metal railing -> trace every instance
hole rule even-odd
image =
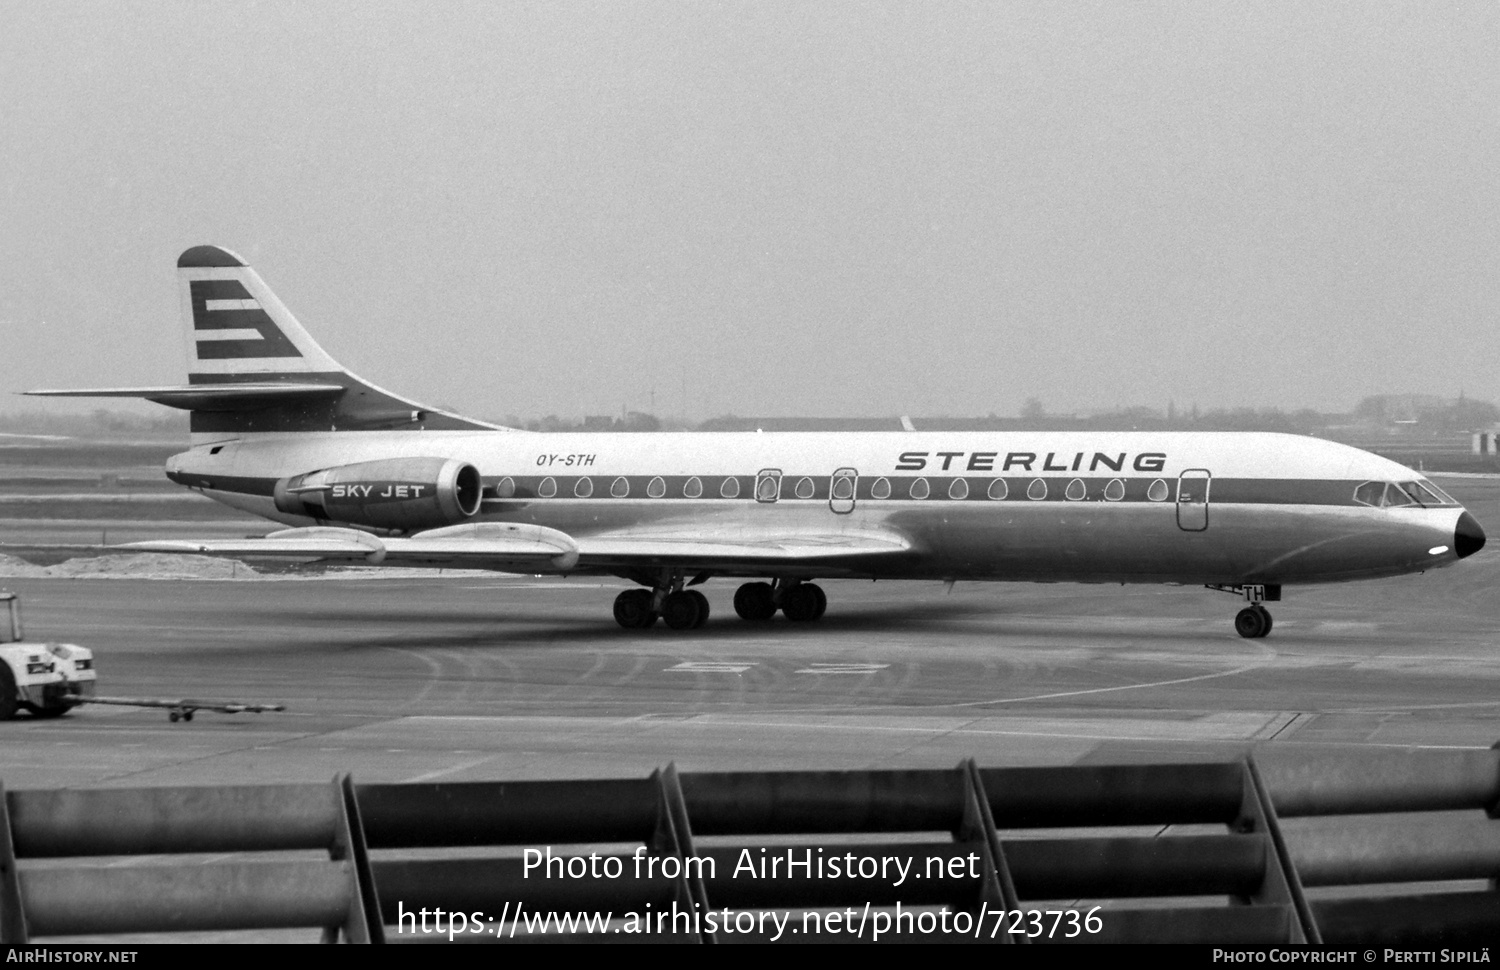
[[[958,935],[1006,943],[1121,941],[1300,942],[1372,945],[1442,941],[1446,945],[1500,938],[1500,750],[1312,755],[1278,747],[1233,762],[981,769],[971,759],[951,770],[679,773],[671,766],[637,779],[357,785],[346,775],[327,785],[9,791],[0,796],[0,942],[83,935],[315,927],[330,941],[558,939],[604,932],[722,942],[781,937],[787,925],[852,939],[855,912],[865,940]],[[847,869],[866,858],[894,860],[895,869],[828,873],[828,859]],[[542,917],[595,913],[596,926]],[[436,925],[438,911],[464,919],[462,930]]]

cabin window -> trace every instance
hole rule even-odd
[[[666,492],[666,485],[664,481],[661,477],[653,477],[648,484],[647,493],[650,498],[662,498]]]
[[[538,494],[544,498],[550,498],[555,496],[557,492],[557,484],[555,479],[549,476],[543,479],[540,483],[538,489]]]
[[[909,497],[912,499],[921,500],[928,499],[930,492],[930,488],[929,484],[925,478],[917,478],[911,484],[909,488]]]
[[[740,487],[738,479],[734,477],[729,477],[724,480],[720,488],[720,496],[727,499],[737,498],[740,493]]]
[[[615,478],[611,485],[610,493],[613,498],[624,498],[628,496],[630,490],[628,481],[624,476]]]
[[[1027,496],[1030,500],[1039,501],[1046,499],[1048,492],[1048,488],[1045,480],[1039,478],[1033,480],[1028,487],[1027,492]]]
[[[1106,487],[1104,493],[1104,497],[1107,501],[1116,502],[1123,500],[1126,493],[1126,489],[1124,481],[1120,479],[1114,479],[1109,482]]]
[[[514,496],[516,492],[516,485],[514,480],[510,477],[503,477],[497,484],[495,488],[495,495],[500,498],[509,498]]]
[[[1065,496],[1068,501],[1080,501],[1086,498],[1087,494],[1087,489],[1085,483],[1080,479],[1074,479],[1068,485],[1065,492]]]
[[[854,479],[847,476],[835,478],[832,484],[831,491],[831,497],[835,500],[846,501],[854,498]]]
[[[1147,491],[1147,498],[1153,502],[1162,502],[1167,500],[1169,496],[1169,488],[1167,484],[1164,480],[1159,479],[1152,482]]]
[[[877,479],[872,483],[871,492],[871,499],[882,500],[890,498],[891,492],[891,484],[888,479],[882,477]]]
[[[574,492],[576,497],[585,498],[592,496],[593,487],[591,478],[583,477],[576,482]]]
[[[952,481],[948,490],[949,499],[962,500],[967,498],[969,493],[969,488],[966,480],[962,478],[957,478]]]
[[[691,499],[695,499],[700,498],[703,492],[703,484],[700,478],[695,476],[688,479],[684,486],[684,497]]]
[[[815,490],[814,484],[811,478],[805,477],[798,481],[795,487],[795,496],[799,499],[810,499],[814,496]]]
[[[1008,495],[1008,485],[1004,479],[995,479],[990,484],[987,491],[988,498],[994,500],[1004,500]]]

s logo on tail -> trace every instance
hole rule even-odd
[[[197,359],[210,360],[301,357],[302,355],[240,281],[233,279],[211,279],[190,281],[190,294]]]

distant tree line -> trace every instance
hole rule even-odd
[[[0,432],[23,434],[91,435],[187,435],[189,421],[187,412],[175,410],[156,415],[141,415],[98,408],[88,413],[50,413],[35,411],[12,413],[0,413]]]
[[[910,421],[917,430],[1148,430],[1265,431],[1321,435],[1348,433],[1425,436],[1457,434],[1500,427],[1500,406],[1460,394],[1456,400],[1417,394],[1368,396],[1349,413],[1247,407],[1200,409],[1196,402],[1183,410],[1170,401],[1165,409],[1136,405],[1082,415],[1050,413],[1038,397],[1027,398],[1016,418],[991,414],[981,417],[912,417]],[[504,426],[538,432],[647,432],[665,430],[714,431],[842,431],[899,430],[904,426],[898,416],[853,418],[719,416],[696,423],[631,410],[623,414],[572,418],[553,415],[529,419],[511,415],[495,420]],[[98,408],[87,414],[54,414],[34,411],[0,415],[0,432],[95,436],[185,436],[189,426],[186,412],[172,411],[152,417]]]

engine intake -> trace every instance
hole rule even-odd
[[[428,458],[399,458],[357,463],[323,469],[278,480],[273,491],[277,510],[299,516],[398,530],[425,529],[459,523],[473,516],[481,506],[482,482],[476,467],[456,459]]]

